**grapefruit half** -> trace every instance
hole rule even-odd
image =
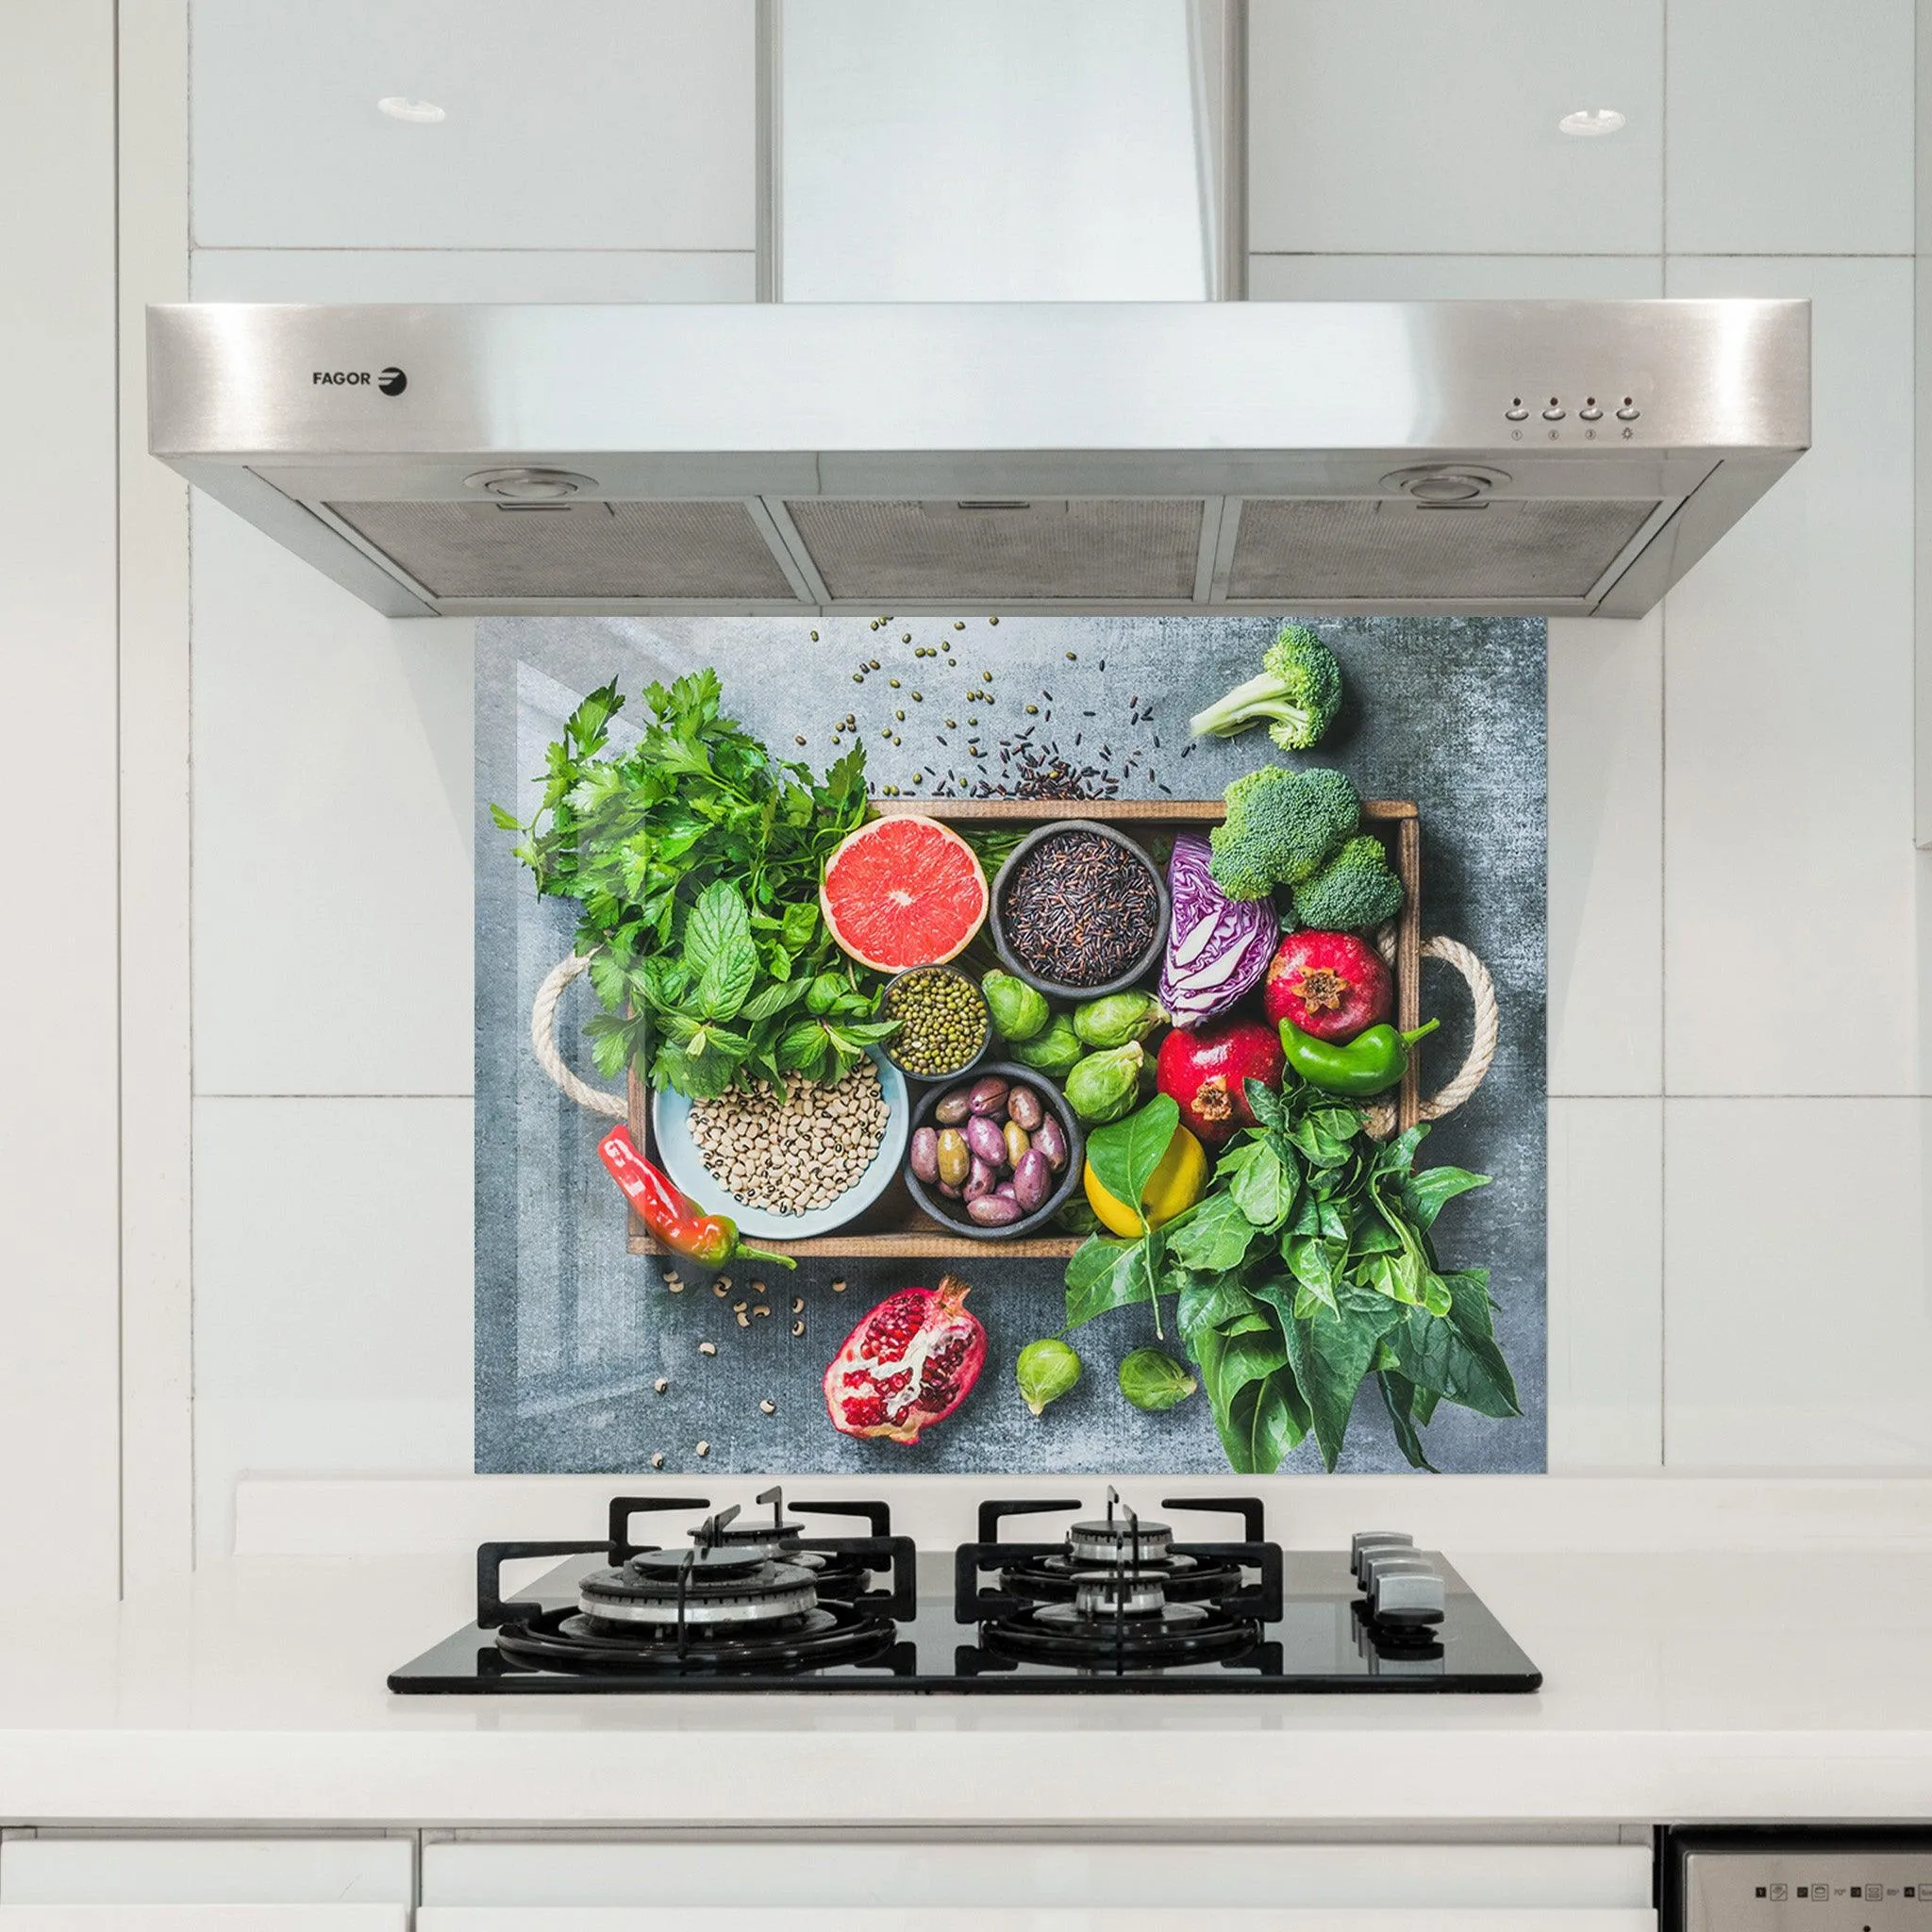
[[[848,834],[827,858],[821,889],[822,910],[834,940],[854,960],[878,971],[893,973],[951,960],[969,944],[987,915],[990,893],[973,849],[954,831],[933,819],[918,814],[887,814]]]

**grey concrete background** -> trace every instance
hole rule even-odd
[[[476,691],[476,1468],[486,1472],[620,1472],[645,1469],[656,1452],[668,1471],[1193,1473],[1224,1468],[1204,1398],[1146,1417],[1119,1398],[1112,1374],[1120,1356],[1152,1340],[1145,1310],[1123,1310],[1081,1331],[1084,1380],[1036,1422],[1011,1386],[1014,1355],[1061,1324],[1061,1264],[1003,1260],[994,1247],[961,1269],[990,1339],[989,1365],[969,1403],[913,1449],[838,1436],[824,1412],[820,1378],[854,1322],[893,1288],[935,1278],[933,1263],[816,1265],[766,1275],[774,1315],[742,1331],[695,1269],[683,1294],[667,1293],[658,1263],[625,1254],[624,1203],[595,1157],[600,1123],[564,1100],[536,1067],[526,1031],[536,984],[570,945],[573,907],[539,898],[487,814],[492,800],[526,814],[544,750],[576,696],[615,675],[638,712],[642,685],[708,662],[722,675],[726,710],[783,752],[824,766],[835,723],[856,711],[874,784],[931,791],[924,767],[998,776],[997,755],[969,773],[961,758],[970,716],[986,749],[1027,727],[1078,761],[1133,766],[1120,796],[1209,796],[1274,752],[1259,731],[1183,753],[1189,713],[1257,667],[1273,620],[979,618],[895,620],[876,630],[864,619],[495,619],[479,625]],[[1428,1139],[1424,1157],[1492,1174],[1495,1184],[1449,1207],[1437,1233],[1447,1264],[1490,1266],[1499,1339],[1519,1383],[1523,1417],[1499,1423],[1444,1406],[1425,1441],[1444,1471],[1541,1471],[1545,1444],[1545,630],[1540,620],[1317,620],[1342,662],[1349,692],[1341,721],[1313,759],[1347,769],[1364,794],[1415,799],[1424,816],[1424,927],[1470,943],[1494,974],[1502,1008],[1502,1046],[1484,1088]],[[1423,1007],[1445,1020],[1424,1060],[1425,1089],[1461,1063],[1468,1009],[1456,975],[1431,964]],[[1363,1391],[1341,1462],[1344,1471],[1404,1470],[1374,1389]],[[595,1003],[581,981],[560,1009],[559,1038],[573,1064],[596,1080],[575,1031]],[[1312,1441],[1286,1467],[1320,1469]],[[792,1300],[804,1300],[805,1337],[791,1336]],[[964,706],[969,687],[992,692],[992,706]],[[874,658],[883,669],[856,684],[852,672]],[[735,1270],[737,1300],[756,1272]],[[923,644],[956,659],[913,658]]]

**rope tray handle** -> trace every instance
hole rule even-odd
[[[573,953],[552,969],[538,989],[531,1009],[531,1040],[538,1062],[549,1078],[571,1099],[584,1108],[618,1121],[628,1120],[628,1096],[591,1087],[565,1064],[555,1041],[556,1007],[568,985],[589,969],[590,958]]]
[[[1419,1117],[1424,1122],[1439,1121],[1467,1102],[1487,1076],[1498,1047],[1500,1018],[1493,982],[1484,963],[1470,948],[1456,941],[1440,936],[1427,939],[1420,947],[1421,958],[1440,959],[1457,971],[1467,984],[1473,1007],[1472,1041],[1463,1065],[1446,1085],[1420,1105]],[[1397,1108],[1391,1103],[1381,1102],[1365,1109],[1368,1133],[1379,1140],[1390,1139],[1396,1131]],[[1377,936],[1377,947],[1387,962],[1393,963],[1396,943],[1392,926],[1385,926]]]

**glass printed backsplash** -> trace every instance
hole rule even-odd
[[[483,1472],[1173,1473],[1405,1469],[1524,1472],[1544,1466],[1545,630],[1539,620],[1314,619],[1312,648],[1281,649],[1282,624],[1244,618],[490,619],[478,626],[476,727],[476,1465]],[[699,1208],[734,1215],[741,1241],[764,1252],[709,1264],[666,1249],[612,1178],[599,1144],[616,1129]],[[1266,674],[1272,648],[1289,695],[1225,737],[1190,731],[1223,693]],[[1404,1050],[1371,1029],[1437,1020],[1407,1088],[1380,1085]],[[528,828],[558,769],[576,824]],[[1433,1096],[1455,1102],[1417,1143],[1402,1128]],[[1211,845],[1225,788],[1265,771]],[[884,998],[895,967],[954,955]],[[656,1223],[672,1248],[703,1245],[692,1227]],[[1331,720],[1320,667],[1339,669],[1341,697]]]

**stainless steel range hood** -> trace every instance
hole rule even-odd
[[[1022,610],[1641,614],[1770,487],[1809,443],[1809,308],[1804,301],[331,307],[197,304],[150,310],[150,449],[194,483],[386,613]]]

